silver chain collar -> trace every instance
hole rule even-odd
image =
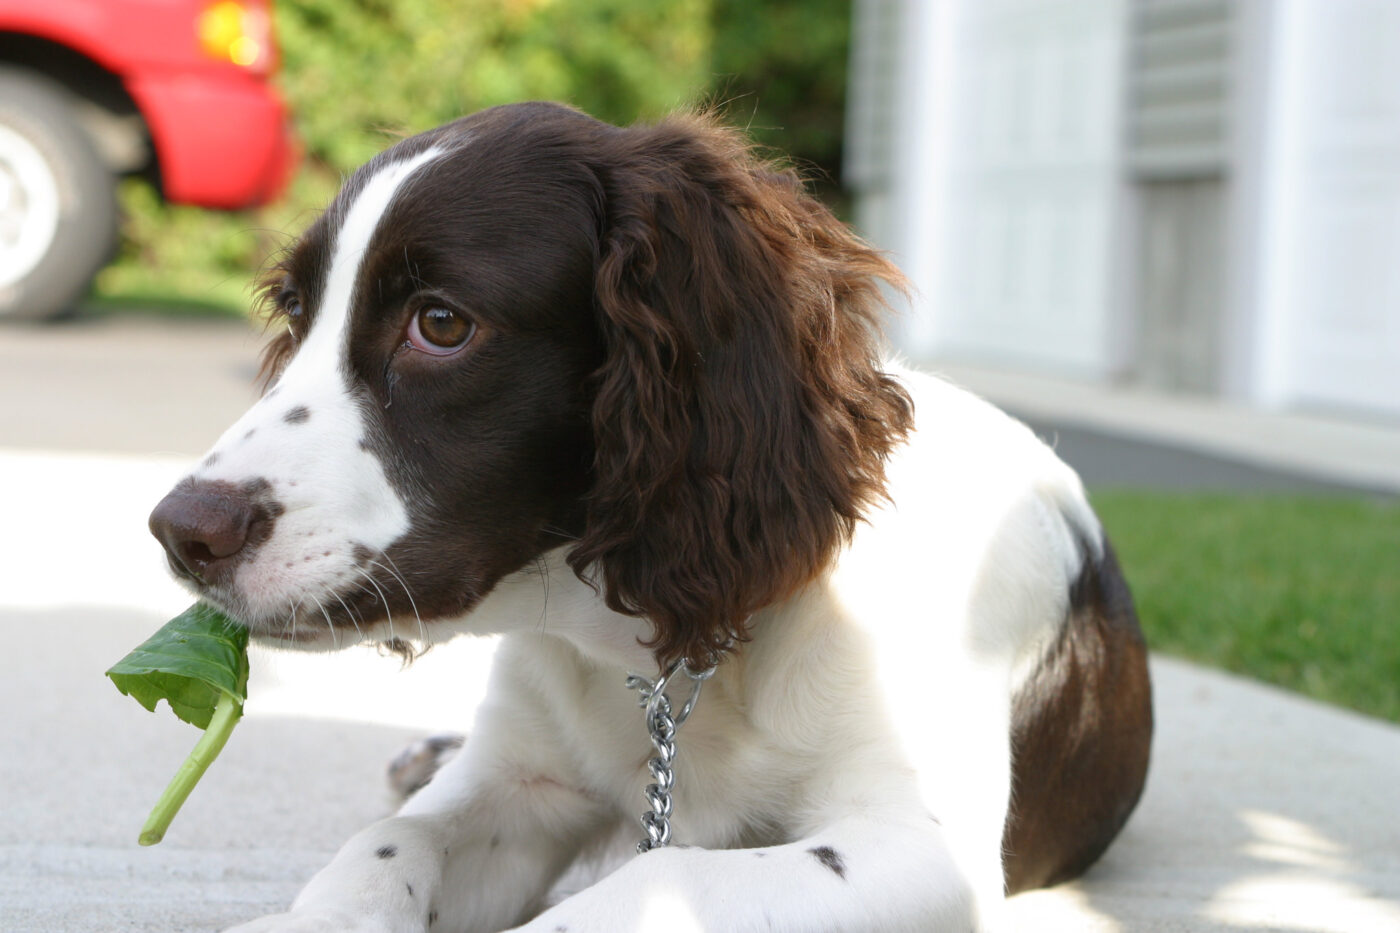
[[[625,682],[628,689],[638,689],[640,696],[639,706],[644,709],[647,727],[656,755],[648,761],[648,769],[654,781],[643,791],[650,808],[639,817],[647,837],[637,844],[638,854],[667,846],[671,839],[672,790],[674,785],[673,763],[676,755],[676,731],[692,712],[699,698],[704,682],[713,676],[716,669],[714,665],[702,671],[692,671],[684,660],[674,662],[655,682],[641,675],[629,673]],[[673,716],[670,700],[664,692],[679,674],[692,681],[689,697],[679,711]]]

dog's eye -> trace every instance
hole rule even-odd
[[[284,287],[277,296],[276,305],[279,312],[287,317],[290,322],[296,322],[301,318],[303,311],[302,303],[297,292],[289,287]]]
[[[429,307],[421,310],[412,317],[408,330],[408,341],[416,349],[435,355],[444,355],[454,352],[467,344],[476,332],[476,324],[468,319],[449,309],[441,307]]]

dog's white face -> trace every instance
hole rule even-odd
[[[585,310],[569,305],[591,273],[595,244],[582,234],[590,224],[544,225],[539,218],[588,211],[587,203],[560,204],[566,171],[555,168],[556,186],[511,187],[521,172],[540,169],[525,146],[480,145],[470,126],[457,125],[403,142],[363,168],[281,263],[267,285],[287,333],[274,348],[275,380],[262,399],[224,433],[201,464],[155,509],[151,522],[177,576],[199,595],[248,624],[255,635],[315,649],[366,639],[419,638],[427,620],[462,615],[498,581],[565,536],[571,536],[587,459],[583,380],[594,361]]]

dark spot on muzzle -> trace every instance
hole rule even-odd
[[[273,496],[267,479],[258,479],[240,484],[187,478],[179,483],[154,509],[149,520],[150,530],[165,548],[172,570],[178,575],[204,585],[219,585],[230,581],[238,565],[252,556],[271,535],[277,518],[285,509]]]
[[[310,416],[310,412],[308,407],[304,405],[300,405],[289,410],[284,414],[283,419],[287,424],[301,424],[307,422]]]

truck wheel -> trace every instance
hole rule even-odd
[[[88,135],[78,126],[66,91],[41,75],[22,69],[0,67],[0,320],[41,320],[62,312],[87,291],[94,275],[113,253],[117,234],[114,174],[104,165]]]

